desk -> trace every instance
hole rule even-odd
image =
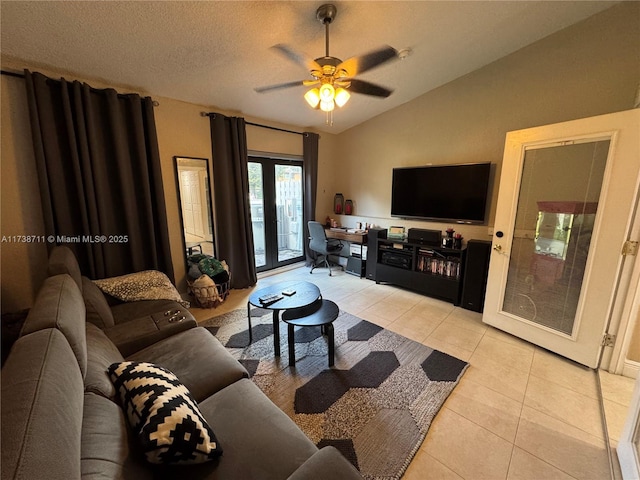
[[[349,256],[349,260],[346,271],[357,276],[364,277],[365,272],[364,271],[363,246],[367,244],[368,239],[368,235],[366,231],[361,233],[349,233],[345,230],[341,230],[325,229],[326,237],[345,241],[351,243],[355,243],[360,245],[360,258]]]

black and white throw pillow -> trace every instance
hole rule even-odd
[[[216,458],[222,454],[222,450],[212,430],[203,417],[194,399],[188,390],[173,373],[162,367],[149,363],[125,361],[110,365],[108,371],[129,421],[140,441],[148,462],[159,464],[189,464],[205,462]]]

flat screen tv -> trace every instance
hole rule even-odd
[[[491,163],[475,163],[475,164],[441,165],[397,168],[393,169],[392,184],[391,217],[410,218],[471,224],[484,224]]]

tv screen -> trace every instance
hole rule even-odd
[[[478,163],[476,164],[441,165],[399,168],[393,168],[391,208],[391,217],[413,218],[437,221],[449,221],[460,223],[480,224],[484,223],[491,163]]]

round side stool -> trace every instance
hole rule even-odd
[[[295,366],[295,344],[294,331],[296,326],[301,327],[321,326],[321,333],[328,335],[328,363],[331,368],[334,364],[334,331],[332,323],[339,316],[339,309],[336,303],[325,299],[319,299],[308,306],[300,308],[286,310],[282,315],[282,320],[288,324],[288,334],[289,366]]]

